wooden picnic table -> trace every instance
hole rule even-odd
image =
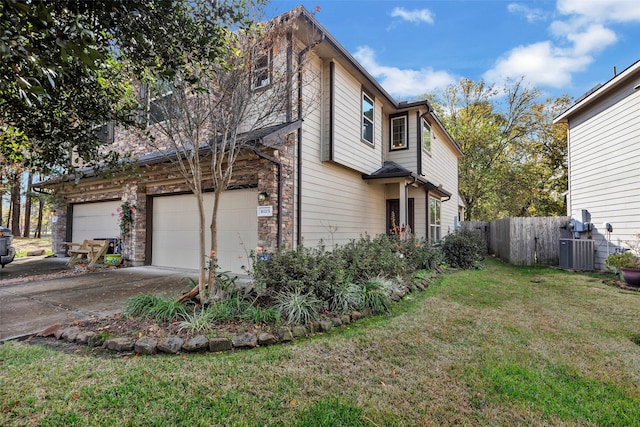
[[[103,258],[109,247],[109,240],[85,240],[81,243],[71,242],[64,242],[68,247],[68,253],[70,258],[66,265],[71,266],[84,260],[88,262],[88,268],[93,268],[97,262]]]

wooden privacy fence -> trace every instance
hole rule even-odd
[[[572,238],[571,230],[568,226],[570,217],[516,217],[514,218],[507,218],[490,222],[468,221],[462,222],[462,228],[481,231],[487,240],[489,253],[494,254],[501,259],[513,265],[532,265],[536,264],[549,265],[559,265],[559,238]]]

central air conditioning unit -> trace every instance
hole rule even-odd
[[[559,239],[559,266],[566,269],[588,271],[594,270],[595,254],[594,240],[576,239]]]

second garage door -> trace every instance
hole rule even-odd
[[[196,198],[193,194],[184,195],[155,197],[153,202],[152,265],[195,269],[199,269],[199,223]],[[258,237],[257,216],[258,197],[255,188],[223,192],[218,214],[218,261],[221,271],[229,271],[240,274],[244,273],[242,266],[248,265],[248,253],[257,246]],[[212,194],[207,194],[205,198],[206,226],[206,249],[210,247],[209,229],[213,199]]]

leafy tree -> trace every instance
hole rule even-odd
[[[144,70],[153,69],[155,74],[171,78],[184,63],[186,57],[214,60],[224,47],[225,22],[242,23],[246,18],[242,0],[221,2],[175,0],[36,0],[28,2],[1,0],[0,9],[0,157],[9,162],[18,162],[31,169],[67,171],[73,152],[87,165],[94,160],[105,161],[105,150],[101,149],[95,129],[108,121],[130,126],[138,124],[137,101],[131,85],[132,77],[141,75]],[[213,5],[206,9],[194,6],[200,2]],[[17,133],[25,136],[20,141],[12,136]],[[115,152],[108,154],[116,161]],[[210,15],[197,15],[204,12]]]
[[[466,220],[488,220],[511,216],[556,215],[564,213],[564,204],[561,194],[566,186],[566,133],[552,123],[553,116],[567,106],[569,101],[566,97],[538,102],[541,93],[537,89],[525,86],[522,81],[507,81],[503,87],[462,79],[458,83],[447,88],[435,105],[448,131],[460,145],[465,155],[459,165],[459,188],[467,203]]]
[[[224,48],[215,60],[185,58],[185,62],[177,71],[172,80],[167,80],[158,75],[148,74],[146,81],[154,99],[152,115],[155,122],[144,136],[150,148],[163,155],[177,167],[197,201],[200,229],[199,247],[200,255],[200,272],[198,286],[188,297],[198,294],[203,302],[209,293],[214,290],[218,236],[217,217],[221,196],[231,183],[237,158],[242,154],[250,154],[258,149],[252,132],[284,122],[292,105],[292,80],[303,67],[302,63],[289,70],[290,62],[285,61],[287,33],[292,31],[293,19],[284,18],[226,33]],[[210,224],[206,224],[204,192],[212,189],[213,205]],[[206,230],[210,233],[210,248],[206,248]]]

